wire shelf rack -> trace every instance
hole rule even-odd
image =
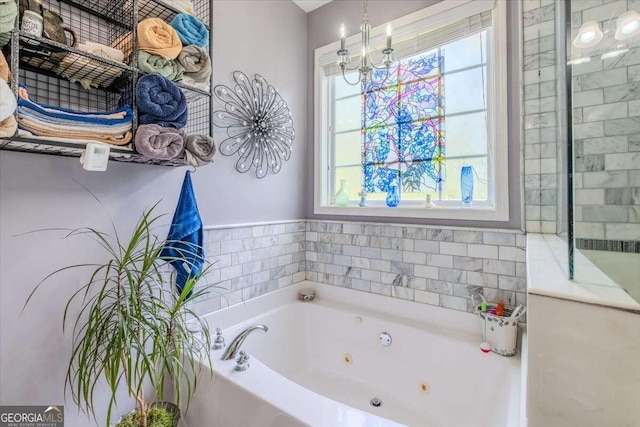
[[[31,98],[39,104],[88,112],[116,110],[126,104],[132,106],[135,112],[135,84],[142,73],[137,69],[136,58],[135,34],[137,21],[150,17],[159,17],[169,22],[180,10],[161,0],[41,0],[42,7],[61,16],[64,26],[68,28],[66,44],[20,32],[17,28],[13,33],[12,40],[3,50],[11,64],[14,80],[27,86]],[[0,140],[0,149],[72,157],[81,157],[86,143],[69,140],[50,139],[17,134],[9,139]],[[212,135],[210,115],[212,99],[210,92],[186,86],[178,82],[188,101],[189,117],[185,130],[189,134],[201,134]],[[127,146],[111,146],[110,159],[116,161],[176,167],[186,165],[183,158],[163,160],[149,158],[135,152],[131,143]],[[126,55],[123,63],[79,49],[76,43],[85,43],[90,41],[121,49]],[[211,20],[210,0],[195,0],[193,14],[209,27]],[[134,133],[138,123],[134,121],[133,127]]]
[[[72,82],[85,82],[89,86],[105,90],[122,89],[122,85],[129,86],[125,83],[132,80],[136,69],[127,65],[46,39],[20,33],[20,59],[25,67],[37,72],[41,71],[62,77]],[[119,86],[112,88],[115,82],[119,82]]]
[[[80,157],[84,151],[85,145],[67,142],[48,141],[44,139],[37,139],[15,136],[8,140],[0,139],[0,149],[19,152],[37,153],[67,157]],[[121,162],[136,163],[152,165],[175,167],[187,166],[184,158],[177,158],[166,160],[154,159],[136,153],[131,149],[121,148],[113,146],[110,149],[110,160]]]
[[[138,6],[138,12],[141,19],[152,17],[157,17],[166,21],[166,22],[170,22],[177,14],[182,12],[181,10],[162,0],[137,0]],[[202,0],[193,2],[194,10],[193,15],[201,21],[208,29],[210,25],[210,4],[209,0]]]
[[[132,0],[60,0],[60,2],[73,7],[89,15],[98,17],[115,25],[130,30],[133,28],[134,21],[133,12],[135,6]],[[66,19],[63,15],[64,22],[72,22],[73,18],[67,14]],[[82,14],[75,13],[74,15],[82,20]]]

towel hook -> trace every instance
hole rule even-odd
[[[190,167],[189,171],[193,173],[194,173],[198,170],[197,169],[194,165],[190,165]]]

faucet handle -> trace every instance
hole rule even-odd
[[[236,371],[241,371],[239,372],[246,371],[250,366],[248,362],[250,358],[250,356],[243,350],[242,349],[239,353],[238,357],[236,360],[236,365],[234,369]]]
[[[222,336],[222,332],[220,327],[216,328],[216,337],[214,341],[214,343],[212,347],[213,350],[218,350],[223,348],[226,346],[224,337]]]

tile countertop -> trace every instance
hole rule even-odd
[[[619,286],[607,277],[594,266],[593,274],[603,275],[603,285],[586,284],[568,280],[566,273],[566,245],[558,236],[551,234],[542,234],[528,233],[527,238],[526,254],[527,260],[527,283],[528,293],[533,294],[552,297],[617,308],[636,312],[640,312],[640,305]],[[579,262],[584,263],[584,259]]]

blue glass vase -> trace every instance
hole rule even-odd
[[[391,186],[388,192],[385,200],[388,207],[397,207],[399,204],[400,200],[398,187],[396,185],[392,185],[394,186]]]
[[[462,202],[463,206],[471,207],[473,200],[473,189],[474,185],[473,172],[473,168],[470,166],[463,166],[461,170],[461,194]]]

